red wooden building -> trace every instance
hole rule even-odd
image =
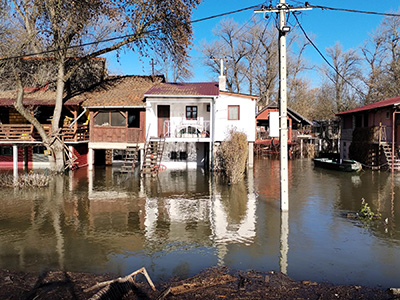
[[[270,136],[270,119],[271,113],[277,113],[279,110],[277,103],[273,102],[265,107],[256,114],[256,133],[257,135],[255,143],[255,151],[259,154],[270,154],[279,153],[279,137],[274,137]],[[287,115],[288,141],[289,155],[296,151],[303,152],[303,144],[309,142],[312,137],[311,131],[312,129],[312,122],[308,120],[292,109],[288,108]]]

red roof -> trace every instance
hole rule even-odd
[[[176,95],[183,96],[219,96],[219,87],[217,82],[199,82],[197,83],[161,83],[154,86],[148,90],[145,94],[145,96],[172,96]]]
[[[388,99],[373,103],[357,108],[341,112],[336,114],[337,115],[341,115],[354,113],[364,111],[376,109],[385,107],[390,106],[400,105],[400,97],[396,97]]]

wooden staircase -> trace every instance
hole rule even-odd
[[[127,173],[132,172],[134,171],[136,162],[138,162],[139,146],[137,145],[133,146],[128,146],[125,151],[124,162],[120,169],[120,172],[123,173]]]
[[[393,169],[396,170],[400,170],[400,159],[398,158],[398,154],[395,152],[394,160],[392,162],[392,144],[390,144],[386,142],[382,142],[381,145],[383,151],[390,170],[391,169],[393,165]]]
[[[165,138],[158,139],[151,139],[146,143],[145,150],[141,172],[142,177],[150,176],[154,177],[158,175],[160,168],[165,142]]]

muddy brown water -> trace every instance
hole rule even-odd
[[[209,267],[225,265],[235,270],[282,271],[297,280],[310,280],[340,284],[351,284],[386,287],[400,287],[400,174],[367,171],[358,175],[314,168],[310,159],[289,161],[289,214],[281,214],[279,199],[279,160],[257,159],[254,168],[243,183],[231,186],[201,170],[164,171],[159,177],[142,179],[136,174],[130,176],[118,173],[118,168],[97,168],[92,172],[82,168],[67,176],[54,177],[50,187],[37,190],[0,189],[0,268],[21,271],[65,270],[77,272],[109,272],[125,275],[144,266],[156,283],[176,276],[185,278]],[[374,212],[381,212],[382,220],[367,222],[345,217],[348,213],[359,211],[363,197]]]

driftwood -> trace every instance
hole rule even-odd
[[[177,295],[189,292],[192,292],[196,290],[207,288],[218,285],[238,280],[235,276],[227,274],[228,275],[223,275],[216,278],[217,280],[210,281],[206,280],[203,280],[199,282],[188,283],[184,283],[178,286],[172,287],[170,288],[169,292],[174,295]]]
[[[134,278],[135,280],[137,274],[141,273],[144,275],[153,291],[157,290],[145,268],[144,267],[124,277],[98,283],[91,287],[84,290],[84,292],[89,292],[100,288],[101,290],[91,297],[90,300],[95,300],[107,298],[110,299],[115,299],[120,298],[131,290],[135,287],[135,283]]]

